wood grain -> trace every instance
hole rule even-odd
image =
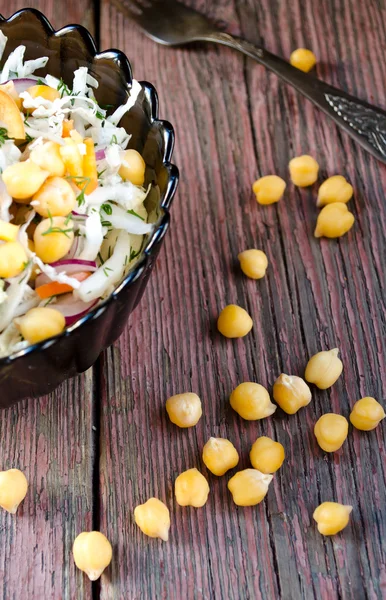
[[[94,438],[93,374],[91,370],[80,377],[64,384],[54,393],[39,400],[28,400],[0,413],[0,470],[16,467],[25,473],[29,482],[28,495],[14,516],[0,509],[0,536],[2,550],[0,554],[0,599],[5,600],[19,600],[24,597],[33,600],[89,600],[92,596],[91,583],[75,568],[71,550],[76,535],[83,530],[92,528],[94,508],[93,492]],[[5,18],[27,5],[39,8],[57,29],[71,22],[80,22],[94,31],[92,2],[85,0],[54,3],[50,0],[41,0],[37,2],[13,1],[8,3],[0,0],[0,12]]]
[[[161,116],[175,124],[177,140],[175,158],[183,176],[172,212],[173,224],[144,298],[121,339],[101,360],[101,528],[114,541],[114,563],[101,584],[101,598],[148,598],[337,599],[382,598],[386,593],[386,575],[384,426],[369,435],[352,430],[342,451],[327,457],[316,444],[312,431],[314,423],[323,412],[335,411],[348,416],[352,404],[365,394],[385,400],[385,299],[382,289],[385,265],[384,225],[386,168],[367,155],[312,106],[258,65],[227,49],[204,45],[179,50],[156,47],[106,1],[102,9],[101,46],[117,45],[129,54],[136,78],[152,80],[159,92]],[[316,4],[310,0],[221,2],[196,2],[191,4],[230,24],[230,30],[285,56],[298,46],[312,47],[318,57],[317,75],[379,105],[384,104],[383,86],[386,72],[381,50],[385,48],[385,7],[374,1],[365,4],[337,0]],[[181,471],[194,465],[207,473],[200,460],[201,448],[211,434],[230,438],[241,451],[241,467],[247,467],[250,444],[263,432],[284,443],[288,459],[275,478],[266,501],[255,509],[236,509],[226,489],[227,478],[209,477],[212,492],[208,504],[200,510],[178,508],[173,498],[173,481]],[[308,357],[319,350],[339,346],[345,366],[344,375],[329,392],[314,391],[313,405],[292,418],[280,413],[260,423],[244,423],[228,408],[231,389],[243,380],[256,380],[270,388],[280,372],[302,375]],[[351,206],[357,220],[355,228],[342,240],[317,240],[312,236],[317,213],[315,205],[316,189],[298,190],[289,185],[285,197],[277,206],[259,207],[251,196],[251,182],[260,175],[276,173],[287,179],[288,160],[299,153],[312,153],[321,164],[321,179],[336,172],[346,175],[356,188]],[[165,500],[172,512],[171,541],[167,544],[144,538],[133,522],[133,507],[153,495]],[[181,431],[168,422],[163,406],[167,396],[186,390],[196,391],[202,398],[205,416],[194,430]],[[328,498],[354,505],[352,524],[342,534],[330,539],[319,536],[312,519],[313,508]],[[233,343],[219,338],[214,324],[220,308],[231,301],[246,307],[255,320],[252,335]],[[236,257],[246,247],[264,248],[271,263],[266,277],[260,282],[248,281],[239,274]]]
[[[307,102],[258,65],[228,49],[207,45],[175,50],[155,46],[105,0],[101,8],[90,0],[0,3],[0,13],[6,16],[27,4],[41,9],[58,28],[72,21],[100,32],[100,48],[119,47],[128,53],[136,78],[154,82],[160,95],[160,115],[174,123],[177,138],[175,160],[183,173],[172,211],[172,226],[144,297],[119,342],[105,353],[93,371],[64,385],[48,398],[26,402],[0,414],[0,470],[14,466],[24,469],[30,481],[29,493],[15,518],[1,511],[0,597],[4,599],[149,600],[273,600],[378,600],[386,597],[386,523],[385,424],[369,434],[351,430],[347,441],[340,452],[328,456],[318,448],[311,429],[323,412],[335,411],[347,416],[356,399],[369,394],[386,403],[385,349],[386,331],[384,283],[386,256],[384,232],[386,167],[372,159]],[[190,0],[194,6],[228,25],[230,30],[287,57],[298,46],[312,47],[318,57],[317,73],[321,78],[384,107],[386,8],[382,1],[327,0],[321,4],[308,0]],[[288,180],[287,164],[295,154],[312,153],[321,165],[320,179],[337,172],[353,182],[356,197],[349,203],[357,219],[354,229],[340,241],[314,239],[316,188],[301,191],[289,184],[284,199],[277,205],[260,208],[252,197],[251,184],[260,174],[277,173]],[[320,349],[339,346],[345,367],[343,375],[331,391],[315,391],[312,404],[292,418],[278,410],[272,418],[255,423],[244,422],[229,408],[228,395],[240,381],[255,380],[270,388],[280,372],[302,375],[309,356]],[[265,502],[255,508],[241,509],[234,506],[226,487],[228,476],[215,478],[201,465],[201,448],[210,435],[230,438],[241,452],[240,468],[249,467],[248,451],[259,434],[267,434],[284,443],[288,460],[274,479]],[[113,562],[94,587],[74,566],[70,547],[77,532],[94,527],[107,534],[114,547]],[[172,526],[168,544],[145,538],[133,522],[133,508],[153,495],[165,501],[171,510]],[[207,506],[199,510],[178,507],[173,497],[173,481],[180,472],[196,465],[209,479],[211,492]],[[186,390],[196,391],[202,398],[204,414],[196,429],[181,431],[169,422],[163,406],[168,395]],[[353,504],[352,522],[343,533],[330,539],[319,536],[312,519],[313,508],[326,499]],[[245,307],[255,319],[252,333],[243,340],[227,341],[218,335],[215,324],[219,310],[230,301]],[[249,246],[265,249],[270,262],[267,276],[257,283],[240,275],[236,254]]]

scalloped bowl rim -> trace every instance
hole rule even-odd
[[[148,92],[147,98],[151,109],[150,123],[160,123],[164,129],[169,131],[170,137],[170,142],[165,148],[163,160],[163,165],[169,172],[169,181],[160,207],[163,212],[142,253],[141,258],[135,266],[106,299],[77,321],[68,327],[60,334],[38,343],[32,344],[26,348],[4,357],[0,358],[0,367],[13,362],[29,354],[43,350],[56,344],[89,321],[96,319],[104,312],[110,303],[116,300],[121,291],[139,278],[142,274],[152,253],[153,248],[162,240],[169,226],[170,218],[169,208],[177,187],[179,176],[178,168],[170,162],[174,147],[174,128],[167,120],[158,119],[158,99],[155,87],[146,81],[140,82],[144,92]],[[0,28],[3,23],[11,22],[23,14],[34,14],[44,26],[49,35],[59,37],[70,33],[74,30],[80,31],[83,39],[87,40],[88,50],[94,59],[106,58],[119,59],[119,67],[124,73],[128,93],[132,75],[132,68],[126,54],[119,50],[111,49],[98,53],[94,38],[86,28],[79,24],[70,24],[58,30],[54,29],[45,15],[35,8],[25,8],[18,11],[6,20],[0,13]]]

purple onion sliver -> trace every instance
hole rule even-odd
[[[105,159],[105,151],[104,149],[100,149],[95,152],[95,157],[97,161],[99,161]]]
[[[27,78],[21,78],[17,79],[12,79],[7,81],[6,83],[13,82],[16,92],[19,94],[25,91],[30,87],[36,85],[37,79]]]

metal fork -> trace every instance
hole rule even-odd
[[[281,58],[242,39],[221,31],[203,15],[175,0],[129,0],[130,5],[118,0],[110,0],[120,11],[134,20],[151,39],[163,45],[178,46],[199,41],[215,42],[238,50],[266,67],[292,86],[310,100],[331,118],[365,149],[381,161],[386,163],[386,111],[350,95],[292,66]]]

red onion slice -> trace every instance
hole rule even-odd
[[[105,159],[105,151],[104,149],[100,149],[95,152],[95,157],[97,161],[99,161]]]
[[[79,243],[79,236],[75,237],[72,245],[69,251],[65,257],[63,258],[68,259],[74,259],[75,256],[78,249]]]
[[[13,82],[15,89],[15,91],[19,94],[25,91],[30,87],[36,85],[36,83],[38,79],[37,77],[35,78],[31,77],[29,78],[21,78],[9,80],[5,83]]]
[[[78,273],[82,271],[94,272],[97,268],[95,261],[90,261],[72,258],[67,258],[50,264],[50,266],[56,269],[57,273],[61,273],[65,272],[69,277],[73,274]],[[42,273],[37,276],[35,283],[35,288],[39,287],[44,284],[53,281],[44,273]]]
[[[98,303],[98,300],[94,300],[86,303],[74,297],[75,296],[71,293],[57,297],[57,301],[51,305],[55,309],[62,313],[65,318],[66,325],[70,325],[86,314],[93,307]]]

